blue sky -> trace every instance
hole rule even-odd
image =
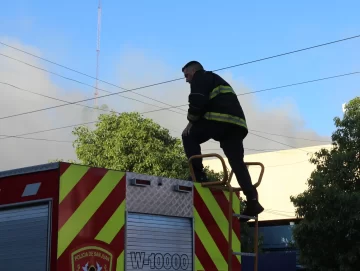
[[[117,82],[115,68],[119,57],[125,49],[130,47],[142,50],[152,57],[163,62],[180,76],[182,65],[193,58],[199,60],[210,70],[318,44],[360,34],[359,1],[288,1],[264,1],[254,4],[242,1],[215,1],[117,1],[103,0],[102,20],[100,78],[112,82]],[[41,51],[42,56],[92,75],[95,75],[95,60],[97,9],[97,0],[34,1],[12,0],[2,4],[0,15],[0,35],[37,48]],[[360,38],[304,52],[231,69],[232,75],[254,90],[267,88],[356,71],[360,71]],[[341,104],[359,95],[360,75],[306,85],[259,93],[257,97],[264,108],[276,105],[278,101],[291,100],[296,104],[298,112],[305,120],[306,126],[313,129],[322,135],[329,135],[334,130],[333,117],[341,115]]]

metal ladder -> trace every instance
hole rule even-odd
[[[188,161],[190,169],[191,176],[194,182],[196,182],[196,179],[192,165],[192,160],[195,159],[214,157],[219,158],[222,164],[224,176],[222,181],[218,181],[208,182],[201,183],[202,187],[206,187],[216,189],[227,191],[229,192],[229,207],[228,220],[229,224],[228,231],[228,271],[232,271],[232,255],[243,256],[247,256],[254,257],[254,271],[258,271],[258,216],[251,217],[239,214],[235,214],[233,211],[233,193],[243,190],[239,187],[231,187],[231,180],[233,175],[233,171],[232,169],[229,176],[226,165],[224,159],[219,155],[215,153],[211,153],[209,154],[195,155],[191,157]],[[233,230],[232,223],[232,217],[252,219],[255,221],[254,238],[254,253],[243,252],[239,252],[233,251],[232,246],[232,234]],[[247,167],[252,166],[261,166],[261,171],[257,183],[253,186],[258,187],[261,183],[265,168],[263,164],[259,162],[245,162]]]

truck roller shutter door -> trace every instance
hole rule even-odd
[[[48,214],[49,208],[47,204],[45,205],[41,205],[7,209],[0,209],[0,270],[26,270],[47,271],[48,242],[48,233],[49,223]]]
[[[126,250],[126,270],[165,270],[193,270],[193,240],[192,219],[188,218],[163,216],[157,215],[139,214],[129,213],[127,219],[127,231]]]

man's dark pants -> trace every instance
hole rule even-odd
[[[220,142],[220,146],[223,150],[236,177],[247,199],[247,200],[257,198],[257,193],[256,189],[252,184],[250,175],[243,159],[244,157],[244,152],[243,141],[247,134],[247,131],[243,128],[239,126],[231,124],[203,119],[193,124],[188,135],[182,137],[184,148],[187,158],[192,156],[201,154],[201,149],[200,144],[212,139]],[[196,179],[199,179],[203,173],[203,166],[202,159],[194,159],[192,162]]]

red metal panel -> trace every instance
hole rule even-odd
[[[228,235],[229,191],[215,190],[210,188],[202,187],[200,183],[194,183],[194,204],[195,226],[195,271],[212,270],[228,270],[228,248],[229,244]],[[232,217],[233,222],[232,245],[233,251],[240,252],[240,223],[236,218]],[[232,213],[240,213],[240,201],[237,194],[234,193],[233,198]],[[240,257],[233,255],[231,264],[232,264],[231,270],[237,270],[241,271],[241,266]]]
[[[59,169],[53,169],[53,170],[31,173],[0,178],[0,207],[9,204],[30,202],[31,201],[51,198],[53,202],[52,208],[51,249],[50,261],[51,271],[56,271],[56,265],[57,240],[58,230],[57,224],[58,214],[58,202],[59,180]],[[41,182],[39,189],[35,195],[22,197],[26,185]]]
[[[0,205],[10,204],[30,201],[57,197],[58,192],[58,178],[59,174],[58,170],[49,170],[49,171],[30,173],[25,174],[6,177],[0,179]],[[40,183],[41,183],[40,187],[36,195],[21,197],[27,184]]]
[[[58,270],[65,270],[74,271],[83,270],[123,271],[125,258],[124,248],[125,228],[125,201],[126,177],[125,172],[116,171],[79,165],[69,164],[62,163],[60,169],[61,174],[60,178],[59,197],[58,247],[57,252],[58,266]]]

